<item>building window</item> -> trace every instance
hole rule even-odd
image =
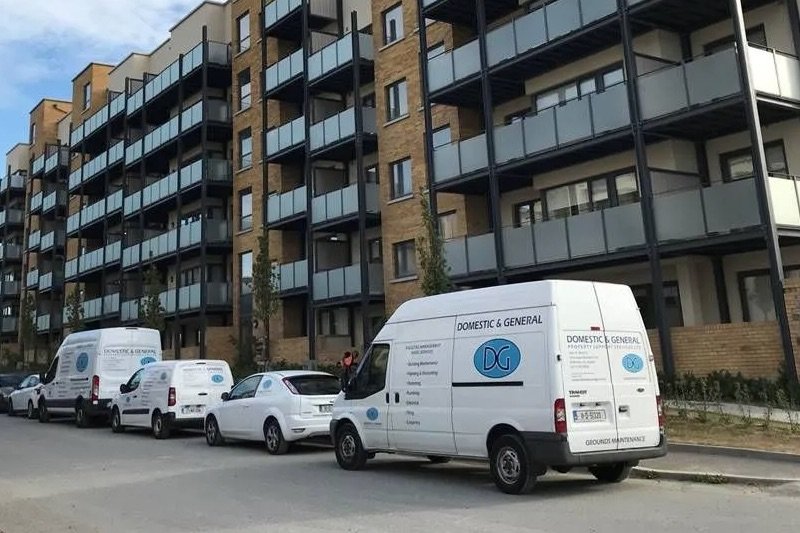
[[[251,188],[248,188],[239,192],[240,217],[239,218],[239,230],[244,231],[252,229],[253,225],[253,217],[252,194]]]
[[[398,161],[390,164],[390,173],[392,177],[391,192],[392,199],[401,198],[412,194],[411,185],[411,158]]]
[[[370,239],[367,244],[368,250],[368,261],[371,263],[382,263],[382,238],[376,238],[374,239]]]
[[[724,181],[732,181],[754,177],[755,173],[753,161],[753,151],[749,148],[744,149],[720,155],[720,163]],[[770,143],[766,143],[764,147],[768,171],[771,175],[789,175],[788,168],[783,140]]]
[[[408,114],[407,89],[407,81],[403,79],[386,87],[387,99],[387,121],[395,120]]]
[[[450,144],[452,141],[451,129],[449,125],[437,129],[432,132],[433,149],[441,146]]]
[[[383,42],[384,46],[397,41],[404,37],[402,4],[398,4],[383,12],[383,29],[384,35]]]
[[[608,208],[638,202],[639,198],[638,183],[634,172],[626,172],[587,179],[582,181],[558,187],[545,191],[546,210],[545,211],[547,220],[559,219]]]
[[[440,237],[444,240],[449,240],[455,238],[456,214],[455,210],[444,214],[439,214],[438,221]]]
[[[663,287],[666,321],[669,327],[683,327],[683,319],[679,288],[677,282],[664,282]],[[640,311],[646,328],[655,330],[658,326],[656,321],[655,308],[655,304],[652,284],[647,285],[633,286],[631,288]]]
[[[243,295],[252,293],[253,272],[253,253],[249,251],[239,255],[239,268],[240,272],[241,294]]]
[[[250,48],[250,24],[249,13],[245,13],[237,19],[238,45],[238,52],[244,52]]]
[[[444,41],[436,44],[429,47],[427,51],[427,58],[429,61],[434,58],[445,53],[446,52]]]
[[[246,168],[252,166],[252,140],[251,129],[249,128],[239,133],[239,168]]]
[[[319,334],[322,336],[349,336],[351,332],[349,317],[351,316],[347,308],[335,308],[320,311],[318,316],[319,326]]]
[[[32,123],[30,127],[30,144],[32,145],[36,143],[37,135],[37,128],[36,123]]]
[[[377,165],[373,165],[365,169],[366,182],[368,183],[379,184],[379,174]]]
[[[738,276],[739,290],[742,304],[743,318],[745,322],[756,322],[777,321],[770,280],[770,275],[768,270],[761,271],[741,272]],[[785,278],[790,279],[800,278],[800,266],[785,267]]]
[[[572,100],[585,97],[591,94],[602,92],[615,85],[624,82],[624,74],[622,66],[616,65],[539,93],[535,98],[536,111],[540,112],[555,106],[564,104]]]
[[[92,89],[91,82],[84,84],[83,91],[83,110],[87,110],[91,107],[91,103]]]
[[[238,77],[239,89],[239,109],[241,110],[248,109],[251,105],[251,83],[250,70],[247,69],[239,73]]]
[[[735,35],[729,35],[721,39],[709,43],[704,46],[704,54],[709,55],[723,51],[734,47],[735,39]],[[748,42],[764,47],[767,47],[767,39],[764,26],[760,25],[746,30],[746,37]]]
[[[414,276],[417,274],[417,269],[415,245],[415,241],[411,240],[394,244],[394,277],[398,279]]]
[[[198,284],[202,282],[202,270],[200,266],[195,267],[183,270],[180,274],[180,287],[187,287],[193,285]]]
[[[531,200],[514,205],[513,216],[513,223],[515,227],[522,227],[531,225],[543,221],[544,214],[541,200]]]

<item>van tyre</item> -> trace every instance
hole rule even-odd
[[[271,418],[264,423],[264,432],[265,444],[268,452],[272,455],[282,455],[287,453],[289,449],[289,444],[285,439],[277,419]]]
[[[39,403],[38,414],[38,419],[40,423],[47,423],[50,421],[50,417],[45,400],[41,400]]]
[[[151,420],[151,425],[154,437],[159,440],[166,439],[170,437],[171,430],[167,418],[156,410]]]
[[[87,414],[84,402],[81,401],[75,408],[75,422],[77,427],[83,429],[90,427],[90,419]]]
[[[113,433],[122,433],[125,431],[125,427],[121,423],[121,414],[118,408],[114,407],[112,411],[111,420],[111,429]]]
[[[525,494],[532,490],[537,480],[537,476],[532,464],[528,453],[521,438],[517,435],[509,434],[500,437],[492,444],[490,452],[490,468],[493,479],[498,489],[505,493],[514,495]]]
[[[32,420],[32,419],[36,418],[38,414],[36,408],[35,408],[32,400],[29,400],[27,407],[27,418]]]
[[[221,434],[218,423],[215,416],[211,415],[206,419],[205,430],[206,441],[209,446],[219,446],[225,443]]]
[[[628,478],[634,465],[631,463],[621,462],[612,464],[598,465],[589,468],[590,473],[597,479],[604,483],[618,483],[623,481]]]
[[[336,458],[339,465],[342,469],[353,471],[362,469],[365,465],[368,458],[368,454],[365,450],[357,430],[352,424],[347,423],[338,430],[336,434],[335,449]]]

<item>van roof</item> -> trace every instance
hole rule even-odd
[[[325,372],[306,370],[287,370],[285,371],[275,371],[271,373],[281,377],[292,378],[290,377],[305,376],[329,376],[333,375]]]
[[[553,305],[557,299],[556,292],[570,288],[584,288],[597,282],[566,280],[547,280],[490,287],[456,292],[410,300],[404,303],[398,308],[387,322],[387,324],[429,319],[441,317],[495,311],[505,309],[515,309]]]
[[[225,361],[221,360],[196,359],[192,360],[187,360],[183,359],[179,360],[172,360],[163,360],[155,363],[150,363],[154,365],[165,366],[193,365],[223,364],[229,364]]]
[[[104,336],[114,337],[113,336],[129,332],[133,330],[151,335],[156,335],[160,338],[160,334],[157,330],[146,328],[123,327],[119,328],[106,328],[72,333],[66,337],[65,342],[83,342],[97,340]]]

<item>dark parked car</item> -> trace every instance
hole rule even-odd
[[[29,374],[28,372],[19,373],[15,372],[13,373],[8,373],[0,374],[0,412],[4,412],[7,408],[7,398]]]

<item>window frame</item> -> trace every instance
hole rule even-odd
[[[588,201],[590,209],[587,213],[596,211],[595,203],[592,197],[592,189],[591,184],[596,181],[604,179],[607,181],[607,190],[609,198],[609,206],[605,208],[612,208],[627,204],[620,204],[616,181],[621,176],[632,174],[634,175],[637,187],[639,201],[641,201],[641,189],[638,177],[635,167],[626,167],[618,170],[584,178],[565,183],[552,187],[540,190],[540,199],[542,202],[542,212],[543,216],[542,221],[557,220],[560,218],[550,216],[550,207],[547,200],[548,192],[586,182],[588,191]],[[572,212],[569,216],[561,218],[568,218],[576,215]]]
[[[405,38],[405,34],[403,8],[402,2],[399,2],[386,9],[381,13],[382,31],[383,31],[382,46],[388,46]],[[395,14],[399,14],[398,18],[393,20],[398,23],[395,28],[396,33],[392,35],[387,31],[389,27],[388,22],[391,20],[386,17]]]
[[[564,81],[553,85],[535,93],[531,97],[531,113],[535,115],[553,108],[565,105],[571,101],[584,98],[592,94],[599,94],[621,83],[625,83],[627,79],[623,62],[617,61],[579,76]],[[558,91],[560,92],[570,86],[574,86],[578,93],[577,97],[563,100],[559,99],[558,103],[539,109],[537,102],[540,96]],[[622,69],[623,77],[623,81],[618,83],[606,86],[604,78],[607,74]],[[594,79],[595,91],[581,94],[581,84],[590,79]]]
[[[91,107],[92,84],[90,80],[89,82],[85,83],[83,87],[83,111],[88,111]]]
[[[403,279],[412,278],[418,275],[418,269],[416,253],[416,241],[413,239],[397,242],[392,245],[393,255],[393,271],[394,279]],[[408,263],[412,270],[405,272],[400,272],[400,256],[399,251],[409,249],[413,250],[413,261]]]
[[[254,258],[253,250],[248,250],[239,253],[238,256],[239,266],[238,271],[239,275],[240,295],[252,294]],[[246,277],[244,269],[244,259],[247,255],[251,258],[249,259],[250,271],[250,275]],[[249,282],[244,281],[249,279]]]
[[[367,240],[367,246],[368,262],[372,264],[379,264],[383,262],[382,237],[375,237]],[[372,254],[374,250],[377,250],[377,255]],[[377,244],[377,248],[372,247]]]
[[[719,164],[723,182],[728,183],[741,180],[755,178],[755,168],[752,145],[747,147],[719,154]],[[735,178],[731,175],[729,162],[733,159],[749,154],[754,171],[752,175]],[[786,175],[790,174],[784,139],[777,140],[764,143],[764,147],[765,157],[767,151],[773,148],[780,148],[783,154],[783,161],[786,167]]]
[[[455,238],[455,227],[453,227],[453,235],[449,237],[444,234],[443,230],[444,226],[442,223],[444,219],[449,219],[449,217],[453,217],[453,226],[455,226],[457,219],[457,210],[450,210],[448,211],[437,214],[437,222],[440,238],[444,241],[450,240]]]
[[[387,122],[399,120],[409,115],[408,90],[408,82],[407,78],[403,78],[386,85],[385,89],[386,93],[386,118]],[[401,103],[401,97],[404,92],[405,96],[405,101]],[[396,99],[396,105],[392,106],[392,101]],[[404,91],[400,91],[401,86],[405,88]]]
[[[767,267],[762,269],[754,269],[737,272],[737,287],[739,295],[742,313],[742,319],[744,323],[751,323],[752,319],[746,295],[744,280],[750,277],[770,277],[770,271]],[[800,271],[800,264],[795,265],[784,265],[784,274],[785,276],[791,273]]]
[[[407,157],[389,163],[389,174],[391,178],[390,189],[391,200],[395,200],[412,196],[413,194],[413,181],[412,176],[413,172],[412,165],[412,161],[411,157]],[[402,195],[397,192],[396,183],[395,168],[405,169],[405,163],[408,163],[408,174],[407,179],[408,187],[408,191],[403,191]],[[403,183],[405,183],[406,179],[402,179]],[[405,178],[405,172],[402,177]]]
[[[240,232],[252,230],[254,225],[253,204],[253,197],[252,186],[238,191],[239,208],[238,219]],[[245,214],[244,207],[244,199],[249,196],[249,214]]]
[[[234,386],[231,390],[227,401],[235,401],[245,399],[249,399],[255,397],[259,385],[261,381],[262,377],[261,375],[252,375],[247,377]],[[253,392],[252,396],[235,396],[237,389],[244,388],[246,383],[251,381],[256,381],[256,384],[252,391]]]
[[[724,37],[711,41],[703,45],[703,54],[707,56],[724,51],[726,48],[722,48],[726,45],[733,46],[736,40],[736,34],[729,34]],[[765,30],[765,25],[762,23],[745,29],[746,37],[748,42],[753,42],[758,46],[768,47],[768,42],[767,34]],[[764,37],[764,44],[751,40],[751,37],[757,33],[761,33]]]
[[[237,53],[241,53],[250,49],[251,45],[252,34],[250,26],[250,15],[249,11],[246,11],[236,18],[237,46]],[[246,19],[246,26],[247,31],[246,35],[242,35],[242,21]]]
[[[672,325],[669,327],[684,327],[685,323],[683,315],[683,303],[680,297],[680,286],[678,281],[664,281],[662,285],[664,289],[670,288],[676,290],[678,298],[678,308],[680,319],[680,323],[676,325]],[[632,285],[631,290],[635,297],[637,290],[646,290],[647,299],[651,301],[652,305],[656,305],[654,292],[652,283],[648,283],[644,284]],[[646,329],[657,329],[657,325],[651,328],[647,328],[647,325],[645,324]],[[646,317],[642,315],[643,323]],[[639,306],[637,301],[637,307],[639,307],[641,313],[641,309]]]
[[[252,79],[249,67],[238,73],[237,77],[238,89],[238,97],[239,111],[243,111],[252,107]],[[247,79],[246,83],[243,83],[242,78],[246,75]],[[247,94],[244,93],[244,88],[247,87]]]
[[[250,168],[253,166],[253,142],[252,129],[248,127],[238,133],[237,140],[237,144],[239,152],[238,162],[240,170]],[[249,139],[250,143],[249,151],[246,154],[243,149],[243,142],[245,139]]]
[[[382,388],[370,388],[365,390],[348,386],[345,392],[345,399],[364,399],[383,392],[388,387],[390,363],[392,355],[391,343],[374,343],[361,360],[348,385],[358,383],[358,379],[369,369],[371,369],[371,365],[375,352],[377,348],[386,349],[386,366],[384,372],[384,382]]]

